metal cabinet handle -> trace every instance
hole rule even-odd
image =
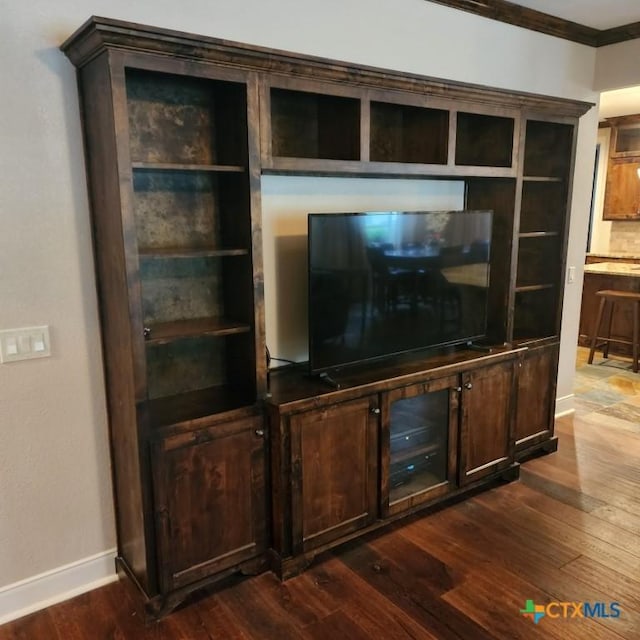
[[[143,330],[143,335],[145,339],[148,339],[151,335],[151,328],[147,327],[144,327]]]
[[[473,385],[472,384],[471,382],[466,382],[464,386],[465,386],[466,389],[471,389]]]
[[[372,407],[374,408],[371,408],[371,413],[377,415],[381,413],[381,412],[380,408],[376,407]]]
[[[453,387],[451,391],[460,392],[462,391],[462,387],[460,386],[456,386],[458,387]]]
[[[264,437],[264,430],[262,429],[256,429],[255,431],[255,435],[258,437]]]

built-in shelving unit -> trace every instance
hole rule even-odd
[[[258,572],[270,564],[283,578],[301,570],[317,553],[421,509],[458,496],[498,478],[516,476],[518,457],[554,448],[553,413],[570,192],[577,120],[590,104],[453,83],[393,71],[363,67],[94,17],[61,46],[78,69],[95,244],[118,526],[118,562],[143,591],[154,614],[168,611],[194,590],[237,571]],[[431,178],[465,182],[465,209],[493,210],[486,353],[462,348],[411,356],[343,374],[341,389],[333,389],[295,369],[272,374],[270,396],[267,392],[263,290],[260,174]],[[622,132],[617,149],[621,155],[635,145],[635,133]]]

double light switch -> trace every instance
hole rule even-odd
[[[51,355],[50,347],[49,326],[39,326],[35,327],[30,327],[0,331],[0,363],[8,363],[21,360],[46,357]]]

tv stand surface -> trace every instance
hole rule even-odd
[[[496,347],[491,345],[484,344],[478,343],[471,343],[467,345],[466,344],[466,348],[472,351],[480,352],[485,353],[493,353]]]

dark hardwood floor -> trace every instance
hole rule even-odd
[[[136,593],[124,580],[0,627],[0,640],[29,639],[244,639],[392,640],[413,639],[602,639],[640,639],[640,377],[621,362],[584,364],[585,350],[579,352],[576,385],[576,415],[558,419],[559,452],[524,463],[519,481],[498,487],[425,517],[419,517],[341,548],[317,560],[303,575],[281,584],[270,572],[254,578],[238,579],[209,595],[198,597],[159,622],[146,621]],[[553,601],[579,603],[620,603],[620,618],[543,617],[537,624],[520,614],[527,600],[543,605]]]

